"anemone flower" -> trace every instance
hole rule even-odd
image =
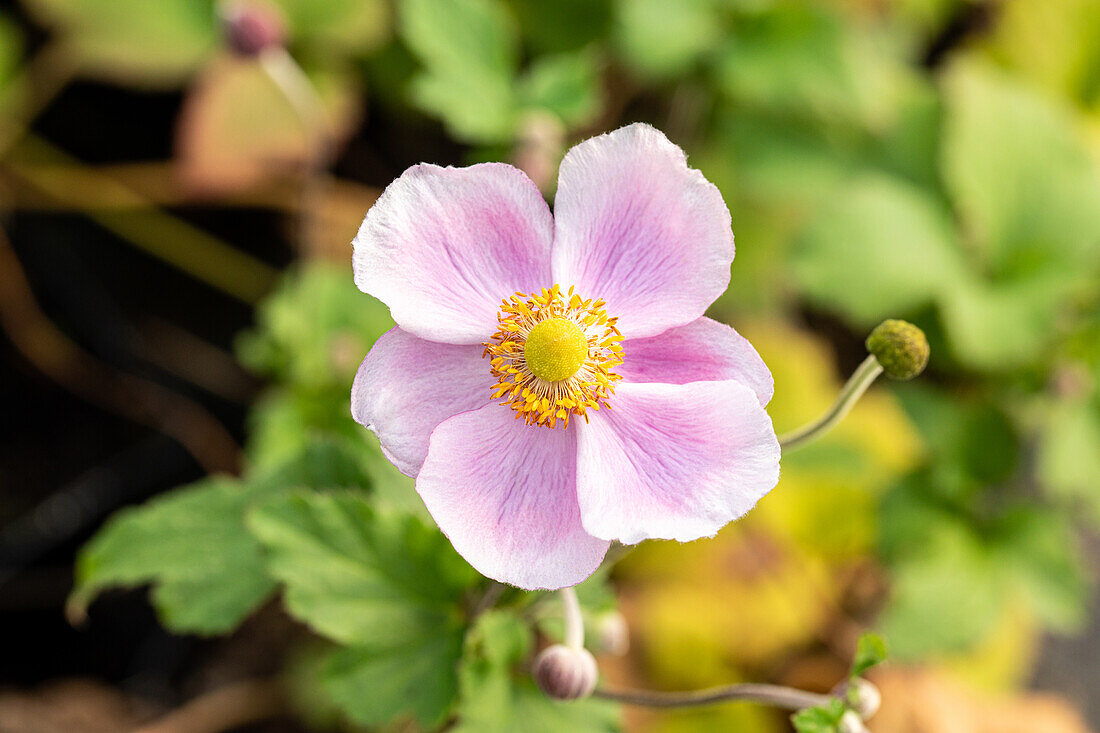
[[[361,365],[351,391],[355,419],[376,433],[387,458],[410,477],[431,515],[459,553],[485,576],[527,589],[555,589],[576,584],[595,572],[612,540],[631,545],[652,537],[688,541],[713,534],[751,509],[778,482],[780,447],[765,407],[773,391],[771,374],[752,346],[733,329],[702,315],[728,285],[734,245],[729,212],[717,188],[687,164],[683,151],[651,126],[636,124],[581,142],[561,162],[553,215],[535,185],[518,168],[493,162],[462,168],[417,164],[391,183],[369,211],[354,241],[354,274],[357,287],[386,303],[397,325],[378,340]]]

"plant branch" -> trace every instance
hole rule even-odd
[[[800,710],[827,704],[833,700],[833,696],[814,693],[788,687],[765,684],[742,683],[690,691],[659,691],[622,689],[602,687],[595,690],[594,697],[633,705],[657,708],[676,708],[701,706],[724,702],[737,701],[755,702],[789,710]]]

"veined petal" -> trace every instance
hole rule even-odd
[[[353,265],[357,287],[385,302],[398,325],[416,336],[444,343],[480,343],[495,330],[501,300],[517,291],[534,292],[553,283],[549,265],[554,223],[548,207],[534,184],[519,170],[506,164],[486,163],[463,168],[445,168],[428,164],[413,166],[391,183],[367,214],[354,241]]]
[[[696,170],[688,168],[684,152],[651,125],[634,124],[585,141],[571,149],[562,161],[555,203],[554,281],[607,302],[607,311],[619,317],[618,326],[627,338],[652,336],[699,318],[728,285],[734,246],[730,215],[719,191]]]
[[[651,538],[674,539],[684,542],[715,534],[721,527],[745,514],[778,483],[780,448],[769,417],[754,392],[748,387],[734,381],[682,384],[620,384],[611,410],[592,414],[590,423],[578,423],[578,471],[577,488],[584,528],[595,537],[632,544]]]
[[[423,340],[395,326],[378,339],[358,370],[352,389],[351,409],[354,419],[378,435],[383,451],[395,466],[406,475],[416,476],[427,454],[430,435],[438,424],[451,416],[486,405],[491,397],[492,380],[481,346],[446,344]]]
[[[576,491],[576,431],[532,427],[514,419],[511,411],[493,403],[475,411],[459,414],[441,423],[432,434],[428,454],[415,485],[431,515],[459,553],[478,571],[493,579],[528,589],[555,589],[575,585],[591,575],[599,565],[610,543],[590,536],[582,526]]]
[[[616,370],[626,382],[680,384],[699,381],[719,381],[734,380],[749,387],[756,393],[761,405],[766,405],[771,399],[774,389],[773,378],[768,368],[751,343],[731,327],[706,317],[702,317],[686,325],[670,329],[657,336],[628,340],[623,343],[623,362]]]

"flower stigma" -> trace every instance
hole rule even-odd
[[[498,330],[486,344],[484,355],[490,357],[490,371],[498,381],[492,388],[492,399],[500,399],[528,424],[554,428],[560,420],[566,428],[574,414],[587,419],[587,410],[599,410],[614,393],[615,384],[621,377],[612,370],[622,362],[622,335],[616,326],[617,318],[607,316],[603,300],[582,299],[571,286],[565,294],[556,283],[552,288],[529,294],[518,292],[503,300],[498,317]]]

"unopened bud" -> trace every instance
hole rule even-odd
[[[871,718],[879,709],[881,702],[881,693],[874,684],[864,678],[856,678],[842,683],[833,689],[833,694],[844,699],[848,706],[864,720]]]
[[[268,48],[281,46],[285,39],[285,25],[278,11],[265,3],[250,1],[231,3],[224,13],[224,30],[227,43],[232,50],[241,56],[250,57],[256,56]]]
[[[597,650],[601,653],[605,653],[615,656],[624,656],[629,650],[630,643],[628,625],[622,613],[616,610],[612,610],[602,614],[597,618],[592,628]]]
[[[535,660],[534,677],[541,690],[549,697],[561,700],[572,700],[589,696],[593,691],[597,681],[598,671],[595,659],[586,649],[555,644],[542,651]]]
[[[844,713],[837,725],[837,733],[870,733],[857,713],[851,710]]]
[[[930,348],[924,332],[916,326],[906,321],[891,319],[883,322],[874,329],[866,341],[866,347],[870,353],[874,355],[886,374],[893,379],[908,380],[920,374],[925,368],[929,360]]]

